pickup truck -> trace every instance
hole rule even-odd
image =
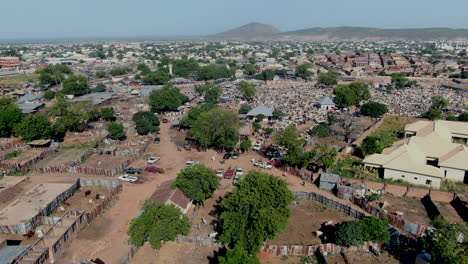
[[[138,177],[136,176],[131,176],[127,174],[123,175],[122,175],[117,178],[121,181],[127,182],[134,183],[138,181]]]
[[[147,163],[148,164],[154,164],[160,160],[160,157],[155,156],[153,157],[148,158]]]

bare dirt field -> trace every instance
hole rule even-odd
[[[341,255],[328,255],[325,257],[329,264],[345,264],[349,263],[370,264],[374,264],[378,263],[387,264],[396,264],[400,263],[398,260],[387,252],[381,251],[381,256],[376,256],[370,253],[362,252],[347,253],[346,256],[350,262],[346,262],[344,256],[340,254]]]
[[[21,163],[25,161],[29,160],[35,157],[41,153],[42,153],[43,150],[41,149],[30,149],[20,155],[7,161],[9,163]]]
[[[36,168],[40,168],[56,166],[66,166],[71,162],[75,161],[76,160],[82,155],[88,151],[90,150],[88,149],[84,149],[75,148],[71,149],[61,149],[57,152],[54,152],[50,155],[44,159],[40,161],[33,166]]]
[[[199,247],[194,245],[170,242],[166,242],[159,250],[153,250],[149,244],[145,244],[136,254],[133,259],[131,263],[134,264],[162,264],[160,263],[169,264],[195,264],[210,263],[210,259],[214,258],[215,252],[219,249],[216,247]]]
[[[83,167],[100,168],[108,169],[112,169],[123,163],[131,157],[121,155],[117,155],[113,156],[113,155],[94,153],[88,158],[86,162],[82,164]]]
[[[398,197],[388,194],[384,194],[378,202],[382,202],[386,201],[389,205],[384,209],[389,213],[395,213],[396,211],[403,212],[403,218],[408,220],[412,222],[424,225],[430,225],[430,220],[428,216],[425,208],[420,199],[408,197]],[[378,207],[377,201],[372,203],[376,207]]]
[[[28,190],[27,187],[29,184],[29,179],[25,179],[19,183],[0,191],[0,209],[2,209],[18,197],[20,196],[20,194]]]
[[[328,221],[333,221],[334,224],[355,219],[340,212],[332,208],[326,206],[316,201],[308,200],[302,200],[295,204],[291,205],[291,216],[289,219],[286,229],[282,232],[273,240],[267,240],[266,243],[270,245],[313,245],[320,244],[321,240],[311,232],[317,231],[321,228],[321,224]]]
[[[66,147],[83,145],[84,144],[89,144],[90,142],[94,142],[98,141],[104,137],[105,136],[67,136],[61,144],[61,146]]]
[[[63,203],[61,206],[66,210],[57,209],[52,216],[57,216],[61,217],[69,210],[91,211],[99,205],[105,197],[107,197],[110,193],[110,189],[103,187],[82,187],[72,196],[68,199],[66,201],[67,204]],[[86,196],[86,191],[90,191],[92,193]],[[99,195],[99,199],[96,199],[96,195]]]

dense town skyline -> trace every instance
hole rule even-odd
[[[165,37],[190,36],[203,36],[217,33],[252,22],[271,24],[283,31],[296,30],[314,27],[354,26],[388,28],[416,28],[435,27],[468,28],[468,23],[462,11],[468,9],[468,2],[460,0],[449,0],[442,5],[436,0],[407,2],[400,0],[394,1],[389,5],[368,0],[361,0],[349,2],[335,1],[310,1],[298,0],[287,5],[270,1],[258,1],[252,2],[241,0],[234,3],[219,3],[212,0],[200,2],[183,1],[158,3],[140,0],[130,2],[122,1],[103,1],[95,2],[88,0],[81,1],[79,6],[71,8],[56,0],[51,0],[46,5],[32,1],[10,1],[3,4],[3,10],[10,10],[2,15],[4,19],[0,31],[0,39],[25,39],[110,38]],[[23,6],[29,6],[26,10]]]

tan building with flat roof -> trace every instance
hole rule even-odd
[[[0,68],[18,68],[20,65],[20,59],[17,57],[0,57]]]
[[[367,156],[363,161],[366,166],[380,169],[383,174],[384,178],[406,181],[413,184],[430,186],[438,188],[444,180],[448,180],[468,183],[468,146],[466,146],[468,138],[468,123],[464,122],[438,120],[436,121],[420,121],[410,124],[405,127],[405,139],[394,143],[392,147],[387,148],[383,150],[382,154],[375,154]]]

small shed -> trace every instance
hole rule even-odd
[[[340,176],[336,174],[327,173],[323,173],[320,175],[319,184],[319,188],[322,189],[330,191],[334,190],[337,186],[339,182],[341,177]]]
[[[336,105],[330,97],[326,96],[323,96],[318,102],[318,106],[319,104],[320,109],[329,110],[330,110],[336,106]]]

